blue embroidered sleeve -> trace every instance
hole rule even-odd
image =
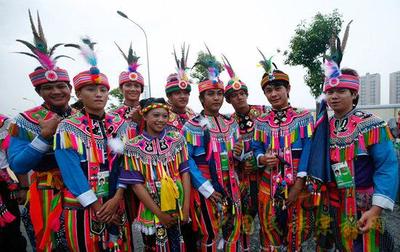
[[[121,168],[120,175],[118,180],[119,184],[127,185],[132,184],[130,185],[138,184],[142,184],[146,181],[145,180],[143,176],[140,172],[136,171],[126,170],[123,168]]]
[[[303,177],[307,175],[308,166],[308,162],[310,154],[311,140],[311,138],[304,138],[306,139],[302,139],[302,150],[301,154],[298,168],[297,177]]]
[[[259,167],[263,167],[263,165],[259,165],[258,159],[259,157],[260,156],[265,154],[266,150],[263,143],[259,141],[253,140],[252,139],[251,146],[252,150],[253,148],[253,153],[255,158],[257,162],[257,166]]]
[[[393,210],[394,205],[394,201],[397,195],[398,181],[398,163],[393,144],[391,141],[384,141],[384,142],[377,144],[372,145],[369,150],[369,153],[372,157],[374,163],[375,171],[373,176],[374,186],[374,192],[373,197],[372,204],[387,209]]]
[[[192,185],[197,189],[204,183],[207,181],[203,176],[197,165],[193,159],[194,151],[195,146],[194,148],[191,144],[188,143],[188,148],[189,158],[188,162],[190,170]]]
[[[41,137],[37,135],[31,142],[26,139],[22,139],[18,137],[11,137],[8,152],[9,164],[13,171],[17,174],[24,174],[35,168],[41,160],[45,154],[51,147],[48,142],[48,141]]]
[[[59,166],[64,183],[69,190],[70,190],[73,195],[77,197],[91,190],[91,189],[80,165],[80,157],[78,153],[74,150],[70,149],[56,149],[55,154],[57,162]]]

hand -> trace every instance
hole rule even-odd
[[[297,178],[295,184],[290,188],[287,201],[286,200],[286,205],[289,206],[295,203],[303,187],[304,182],[302,178]]]
[[[361,218],[357,221],[358,228],[361,233],[365,233],[369,231],[370,229],[374,228],[382,211],[382,208],[379,207],[374,205],[367,211],[362,214]]]
[[[113,224],[117,226],[120,226],[122,224],[122,220],[121,216],[117,215],[119,214],[114,214],[110,220],[110,221],[106,223],[108,224]]]
[[[249,173],[253,172],[253,165],[251,161],[249,160],[247,160],[244,162],[243,169],[246,175],[247,174],[251,174]]]
[[[128,116],[128,117],[132,119],[132,121],[136,122],[136,123],[140,122],[141,118],[141,116],[139,112],[140,110],[140,105],[133,107],[130,112]]]
[[[104,203],[100,210],[96,212],[96,216],[101,220],[102,220],[107,223],[110,222],[117,210],[119,206],[119,198],[115,197],[112,198]]]
[[[171,227],[177,223],[177,220],[170,214],[166,214],[168,213],[161,212],[161,213],[158,217],[161,223],[167,228]]]
[[[181,221],[184,223],[188,223],[189,221],[189,208],[188,204],[187,207],[184,203],[182,210],[183,217]]]
[[[47,120],[39,119],[38,122],[41,129],[41,133],[40,134],[43,138],[47,139],[51,138],[55,134],[57,127],[61,120],[61,119],[58,115],[54,115],[49,119]]]
[[[18,190],[17,192],[16,199],[19,205],[24,205],[26,203],[27,197],[27,190],[23,190],[25,189],[22,190]]]
[[[239,137],[238,142],[236,142],[236,144],[234,146],[233,151],[236,156],[240,156],[243,150],[244,146],[243,140],[242,137]]]
[[[275,169],[278,165],[279,163],[279,159],[273,154],[269,154],[269,153],[262,156],[259,159],[259,163],[266,166],[271,169]]]
[[[214,205],[215,205],[216,207],[217,203],[221,202],[222,198],[222,196],[219,192],[215,191],[210,195],[210,197],[209,198]]]
[[[97,218],[97,212],[101,209],[102,205],[97,199],[95,202],[90,205],[91,209],[92,209],[96,216]]]

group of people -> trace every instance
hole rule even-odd
[[[110,86],[106,75],[98,69],[93,41],[85,37],[80,45],[68,45],[79,49],[90,66],[89,70],[78,73],[71,81],[67,71],[57,66],[54,51],[58,44],[50,48],[47,44],[40,21],[37,30],[30,14],[35,44],[19,40],[31,50],[27,55],[36,58],[42,64],[28,76],[44,104],[21,113],[14,120],[1,116],[0,196],[0,247],[6,251],[25,251],[26,242],[19,229],[20,217],[18,206],[26,197],[29,216],[24,222],[32,247],[37,251],[134,251],[131,226],[140,230],[146,251],[250,251],[250,236],[255,232],[254,219],[260,218],[260,251],[300,251],[303,242],[314,236],[319,251],[388,251],[394,243],[379,217],[383,209],[393,210],[397,190],[398,166],[391,135],[385,122],[372,114],[357,109],[360,80],[356,70],[339,68],[340,62],[331,58],[326,60],[326,76],[323,89],[333,114],[329,119],[324,113],[317,114],[317,120],[306,110],[290,106],[289,97],[291,87],[289,76],[264,57],[261,63],[265,71],[261,80],[261,89],[271,106],[248,104],[249,88],[237,75],[225,56],[223,65],[231,77],[225,86],[219,77],[221,65],[211,53],[195,62],[208,72],[197,84],[202,109],[199,114],[187,107],[193,84],[187,74],[187,48],[182,46],[182,57],[175,56],[178,71],[168,76],[165,86],[167,101],[162,98],[139,99],[144,87],[144,80],[138,69],[138,58],[130,47],[127,54],[118,47],[128,64],[128,69],[119,75],[119,87],[124,97],[123,105],[111,111],[105,111]],[[220,109],[225,99],[236,111],[231,115],[220,114]],[[73,87],[79,100],[77,104],[68,105]],[[18,179],[9,172],[10,167]]]

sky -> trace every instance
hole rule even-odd
[[[60,43],[78,43],[81,37],[87,35],[97,43],[96,48],[99,69],[108,76],[112,88],[117,87],[119,73],[127,68],[126,62],[115,47],[114,40],[126,51],[132,41],[134,50],[141,57],[139,70],[143,75],[147,84],[147,70],[145,39],[143,32],[136,26],[117,14],[116,10],[121,10],[144,28],[148,36],[151,94],[155,97],[165,96],[164,89],[166,77],[175,70],[175,63],[172,52],[174,46],[178,49],[183,42],[190,44],[189,65],[195,63],[199,51],[205,49],[204,42],[208,45],[212,53],[219,58],[222,53],[227,56],[235,72],[249,87],[249,104],[268,104],[259,84],[264,70],[256,65],[261,58],[256,48],[260,48],[267,55],[274,55],[274,61],[278,67],[289,75],[291,86],[290,102],[294,106],[314,109],[315,101],[304,81],[305,68],[285,65],[282,56],[276,55],[276,49],[288,49],[290,41],[298,24],[302,21],[310,22],[313,16],[319,12],[326,15],[336,9],[343,15],[344,23],[353,20],[342,66],[354,68],[362,75],[368,73],[381,73],[381,104],[389,103],[389,73],[400,70],[400,1],[394,0],[376,1],[372,0],[309,0],[297,1],[281,0],[277,1],[265,0],[238,1],[234,0],[167,0],[148,1],[108,0],[20,0],[12,1],[0,0],[0,80],[1,86],[0,113],[12,116],[33,106],[40,105],[42,101],[33,88],[28,76],[38,64],[33,58],[13,53],[17,51],[28,51],[26,47],[14,40],[21,39],[29,41],[33,40],[28,17],[28,8],[34,13],[39,10],[45,35],[49,45]],[[67,54],[76,60],[60,59],[57,64],[61,67],[67,69],[71,78],[81,71],[90,69],[76,49],[70,48],[59,48],[55,54]],[[201,110],[197,86],[193,86],[189,104],[197,113]],[[220,111],[225,113],[233,111],[229,104],[225,103]],[[228,75],[224,71],[220,76],[224,83],[228,81]]]

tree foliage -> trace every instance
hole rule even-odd
[[[215,56],[212,55],[207,52],[199,51],[197,61],[193,67],[193,71],[191,71],[191,77],[197,79],[198,83],[208,79],[209,77],[209,73],[207,67],[200,63],[201,62],[205,62],[203,63],[210,62],[216,62],[219,72],[223,72],[224,68],[222,64],[216,60]]]
[[[343,21],[342,16],[336,9],[330,14],[324,15],[320,13],[317,13],[310,24],[303,21],[296,27],[295,34],[290,41],[289,50],[285,63],[293,66],[300,65],[307,69],[307,73],[305,76],[305,82],[310,88],[313,96],[317,97],[321,94],[324,78],[322,66],[323,61],[323,57],[329,47],[329,43],[332,36],[337,36],[340,32]]]
[[[120,89],[118,88],[113,88],[109,93],[109,97],[111,96],[117,100],[118,104],[114,104],[113,102],[110,103],[108,107],[108,110],[111,110],[116,108],[122,104],[124,99],[123,95]]]

